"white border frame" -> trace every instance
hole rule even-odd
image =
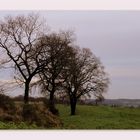
[[[0,0],[0,9],[3,10],[139,10],[140,8],[140,0]]]
[[[140,0],[0,0],[0,10],[140,10]],[[129,140],[139,140],[140,138],[140,131],[130,131],[122,130],[116,131],[108,130],[110,131],[96,130],[77,131],[65,130],[64,131],[58,130],[59,131],[53,130],[47,130],[35,131],[37,130],[32,131],[26,130],[22,131],[16,130],[9,131],[1,130],[0,133],[0,138],[4,139],[5,140],[23,140],[27,139],[34,140],[44,140],[48,139],[55,140],[55,139],[60,140],[89,140],[120,140],[124,139]]]

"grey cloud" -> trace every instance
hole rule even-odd
[[[139,86],[140,80],[140,73],[139,75],[140,67],[140,11],[41,11],[40,14],[45,17],[48,24],[53,30],[66,29],[74,29],[77,36],[77,43],[82,47],[88,47],[92,49],[96,56],[100,57],[101,60],[105,66],[106,70],[109,74],[111,79],[111,83],[110,88],[106,96],[108,98],[140,98],[140,84]],[[9,11],[1,11],[0,16],[2,17],[8,14],[16,15],[20,13],[27,13],[31,11],[17,11],[13,12]]]

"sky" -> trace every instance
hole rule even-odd
[[[101,61],[105,67],[105,71],[109,74],[110,82],[109,90],[105,94],[105,98],[112,99],[124,98],[131,99],[140,99],[140,11],[113,11],[108,11],[39,11],[38,13],[44,18],[45,18],[47,23],[51,29],[55,31],[64,30],[73,30],[75,33],[77,41],[75,42],[81,47],[85,47],[90,48],[95,55],[100,58]],[[12,15],[12,16],[20,14],[26,14],[32,11],[0,11],[0,19],[8,15]],[[2,70],[0,70],[0,80],[5,80],[8,76],[8,69],[4,75]]]

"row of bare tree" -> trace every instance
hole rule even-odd
[[[24,94],[24,102],[27,103],[29,102],[29,89],[34,86],[38,86],[39,89],[41,89],[40,91],[49,96],[50,111],[54,112],[55,106],[54,99],[56,95],[66,95],[69,97],[71,108],[71,115],[75,114],[77,100],[83,96],[88,96],[101,97],[108,87],[109,81],[107,75],[104,70],[104,68],[99,59],[87,48],[81,48],[75,45],[74,40],[73,34],[69,31],[62,31],[58,33],[54,32],[50,32],[47,27],[45,21],[41,20],[40,16],[34,14],[30,14],[27,16],[22,15],[14,17],[6,17],[4,20],[0,21],[0,48],[4,55],[7,56],[5,60],[4,58],[3,65],[8,63],[15,68],[15,79],[19,81],[24,84],[25,89]]]

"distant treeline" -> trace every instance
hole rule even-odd
[[[29,100],[32,102],[41,102],[48,101],[49,103],[49,99],[48,99],[45,97],[29,97]],[[69,104],[69,100],[67,99],[68,100],[64,99],[64,100],[60,98],[56,99],[55,98],[55,102],[58,104],[64,104],[68,105]],[[24,98],[24,96],[20,95],[18,96],[17,96],[10,98],[14,101],[21,102],[23,102]],[[78,104],[87,104],[89,103],[84,100],[80,100],[79,99]]]
[[[46,98],[44,97],[29,97],[29,100],[32,101],[37,101],[37,102],[46,100]],[[13,97],[11,98],[15,101],[24,101],[24,96],[20,95],[19,96]]]

